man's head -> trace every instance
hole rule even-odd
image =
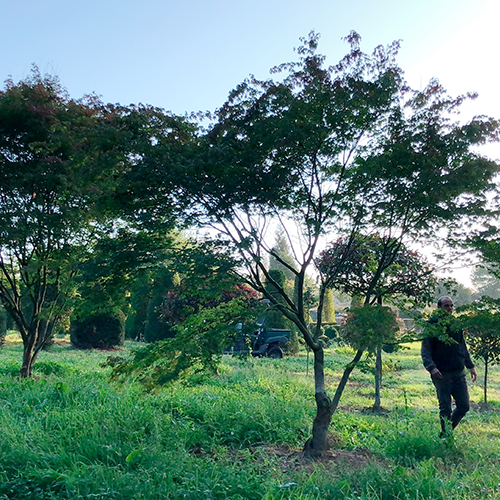
[[[437,306],[438,308],[443,310],[449,314],[453,312],[454,307],[453,300],[448,296],[442,296],[438,301]]]

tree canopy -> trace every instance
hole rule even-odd
[[[5,91],[0,92],[0,297],[7,310],[13,317],[24,342],[24,356],[21,376],[29,376],[34,358],[50,336],[55,323],[61,315],[65,297],[71,293],[69,280],[74,274],[72,260],[78,248],[96,234],[105,218],[107,201],[112,197],[113,180],[124,169],[124,158],[118,117],[113,108],[107,107],[92,96],[79,101],[70,99],[54,77],[42,77],[35,68],[31,76],[18,84],[8,81]]]
[[[478,118],[463,126],[449,120],[469,95],[451,99],[437,82],[433,81],[422,91],[410,90],[396,61],[398,43],[376,48],[370,55],[361,51],[359,35],[353,32],[346,39],[351,50],[337,65],[327,67],[323,56],[317,52],[319,35],[311,33],[297,50],[298,61],[277,66],[271,73],[284,76],[264,81],[250,78],[239,85],[215,114],[214,122],[200,139],[199,153],[192,157],[180,187],[192,203],[190,210],[199,225],[212,228],[217,237],[228,242],[239,256],[241,277],[294,323],[315,355],[315,391],[318,409],[310,445],[318,450],[326,446],[326,429],[335,406],[326,393],[323,369],[323,348],[321,344],[321,309],[327,283],[320,288],[318,314],[319,320],[311,332],[304,299],[307,272],[312,268],[320,243],[326,234],[335,234],[349,241],[363,229],[367,234],[378,233],[384,241],[400,250],[406,239],[436,235],[437,228],[446,228],[449,221],[464,217],[479,216],[485,213],[485,193],[492,188],[497,165],[472,152],[472,146],[496,139],[498,122],[487,118]],[[269,256],[276,257],[266,232],[276,222],[284,228],[287,240],[293,244],[294,265],[281,258],[280,264],[295,276],[295,290],[293,295],[273,279],[267,264]]]

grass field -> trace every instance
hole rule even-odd
[[[435,393],[426,372],[422,369],[417,344],[395,354],[385,354],[382,405],[388,411],[376,416],[364,410],[373,404],[373,375],[355,369],[331,426],[332,450],[320,461],[306,460],[299,451],[309,436],[314,412],[313,379],[306,375],[306,355],[281,360],[259,359],[244,361],[225,356],[220,376],[209,378],[197,376],[147,394],[133,381],[122,386],[108,382],[109,368],[102,366],[110,352],[72,350],[69,345],[57,345],[40,355],[33,380],[18,380],[22,348],[19,342],[8,342],[0,351],[0,499],[399,499],[500,499],[500,373],[493,368],[489,391],[490,407],[483,407],[481,382],[471,385],[472,409],[450,440],[438,440],[439,426]],[[342,370],[353,354],[346,348],[331,349],[327,356],[327,377],[333,391]],[[478,363],[479,378],[483,367]]]

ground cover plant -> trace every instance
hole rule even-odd
[[[373,403],[373,373],[355,370],[330,427],[330,450],[319,460],[304,459],[300,448],[311,431],[313,377],[306,376],[306,354],[277,360],[265,359],[240,360],[225,355],[219,376],[197,376],[148,392],[132,380],[120,385],[109,382],[110,368],[105,365],[109,352],[73,350],[68,344],[56,343],[50,351],[41,353],[32,379],[18,379],[22,344],[9,337],[0,352],[0,499],[165,499],[446,499],[498,498],[500,494],[500,374],[495,367],[489,375],[489,407],[481,405],[483,393],[479,382],[471,386],[472,410],[449,441],[437,439],[439,427],[434,389],[420,363],[418,344],[384,357],[382,399],[386,411],[378,414],[364,410]],[[346,348],[334,347],[326,351],[325,364],[326,384],[335,384],[354,353]]]

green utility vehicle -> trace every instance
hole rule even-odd
[[[249,339],[248,336],[241,335],[236,338],[233,345],[224,351],[225,354],[248,354],[249,352],[255,357],[261,357],[282,358],[284,354],[284,349],[286,344],[290,339],[290,331],[285,329],[277,329],[261,327],[254,332],[253,337]]]

